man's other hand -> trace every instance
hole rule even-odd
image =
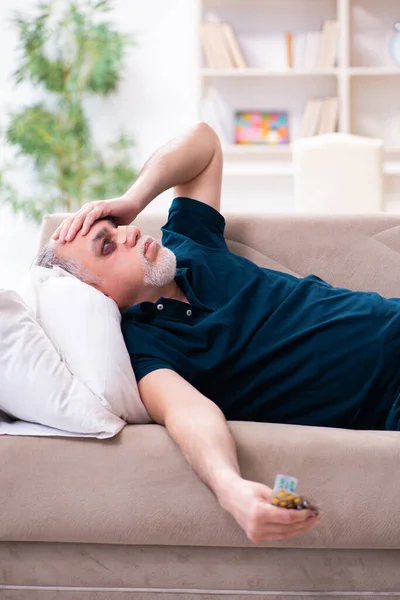
[[[136,205],[133,201],[129,201],[123,196],[106,200],[94,201],[84,205],[80,210],[70,217],[62,222],[53,235],[53,239],[57,239],[62,243],[72,241],[78,232],[82,229],[82,235],[86,235],[90,230],[94,222],[102,218],[109,217],[113,217],[118,225],[128,225],[137,217],[138,211]]]
[[[230,513],[245,532],[249,540],[256,544],[264,542],[288,539],[311,529],[321,522],[320,517],[313,517],[309,510],[295,510],[276,507],[270,504],[273,492],[271,488],[260,483],[239,479],[233,484],[220,501],[221,506]]]

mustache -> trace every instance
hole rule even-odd
[[[139,239],[137,243],[139,254],[140,252],[141,257],[145,258],[144,253],[144,249],[146,242],[151,241],[157,241],[154,237],[146,235],[142,235]],[[159,241],[160,245],[160,246],[162,245]]]

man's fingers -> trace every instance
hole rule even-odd
[[[312,515],[311,511],[306,509],[300,510],[281,508],[270,505],[267,504],[265,514],[266,512],[266,519],[275,523],[287,524],[300,523],[307,521]]]
[[[93,208],[87,213],[82,226],[82,235],[86,235],[90,230],[94,222],[100,218],[107,216],[104,210],[104,205],[98,205]],[[79,226],[77,230],[79,232]]]
[[[78,214],[74,218],[69,225],[68,229],[64,233],[64,238],[66,242],[72,241],[75,237],[77,233],[81,228],[84,221],[86,217],[86,213]],[[61,238],[60,241],[64,241]]]
[[[62,243],[66,242],[66,238],[70,231],[72,224],[77,220],[81,220],[86,214],[89,209],[89,205],[85,205],[76,213],[72,216],[64,220],[53,235],[53,239],[58,239]]]
[[[59,234],[58,238],[61,244],[65,241],[66,232],[67,233],[72,222],[73,218],[72,216],[64,221],[63,222],[60,226],[59,229]]]
[[[55,241],[56,240],[59,238],[62,226],[60,224],[55,231],[52,237]]]
[[[78,232],[78,231],[82,229],[82,236],[84,233],[83,229],[88,219],[89,215],[91,215],[93,211],[86,213],[82,213],[81,215],[77,215],[72,223],[68,232],[66,236],[66,241],[68,242],[73,240]],[[86,230],[89,231],[90,227]]]
[[[312,518],[305,522],[285,525],[272,523],[266,523],[264,531],[266,535],[270,533],[273,534],[282,534],[280,535],[292,534],[296,535],[297,534],[312,528],[321,521],[316,518]]]
[[[101,215],[101,211],[100,207],[93,207],[93,205],[88,205],[76,214],[72,222],[65,238],[67,242],[72,241],[75,237],[78,231],[82,229],[82,235],[85,235],[89,231],[91,226],[94,221],[98,219]],[[86,230],[84,233],[84,227]]]
[[[314,517],[305,522],[289,525],[279,525],[272,523],[266,523],[265,527],[260,527],[249,536],[251,540],[257,543],[287,539],[302,534],[318,525],[321,521],[319,517]]]
[[[271,526],[271,533],[280,533],[283,535],[296,535],[306,531],[315,527],[321,521],[317,518],[312,518],[307,521],[303,523],[301,523],[285,526],[280,526],[272,524],[268,524],[268,530]]]
[[[280,541],[292,538],[303,533],[308,530],[302,530],[297,532],[296,532],[277,534],[279,533],[274,533],[267,535],[266,536],[255,540],[255,543],[269,542],[274,541]]]
[[[97,203],[89,203],[91,204],[84,205],[74,216],[69,218],[62,225],[58,237],[60,242],[64,243],[65,241],[69,242],[73,240],[78,232],[82,229],[82,235],[85,235],[89,230],[94,221],[95,221],[102,216],[103,206],[96,206]],[[103,204],[102,202],[97,204]]]
[[[59,233],[58,238],[61,243],[64,243],[66,240],[67,235],[68,235],[74,221],[82,218],[83,213],[82,208],[79,212],[63,221],[59,228]]]

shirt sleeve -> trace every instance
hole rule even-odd
[[[224,238],[225,220],[223,216],[214,208],[202,202],[189,198],[179,197],[174,199],[169,210],[168,221],[162,228],[162,244],[168,248],[173,250],[189,239],[194,242],[202,246],[213,249],[228,250],[227,245]]]
[[[168,369],[174,371],[176,370],[170,365],[156,358],[148,358],[140,356],[130,355],[131,362],[137,383],[144,377],[150,373],[157,370],[162,369]]]
[[[131,310],[135,310],[135,306],[123,312],[122,318],[121,328],[125,343],[130,359],[137,383],[146,375],[158,369],[165,369],[176,370],[168,359],[170,348],[155,336],[148,332],[143,328],[142,324],[132,321],[129,315]]]

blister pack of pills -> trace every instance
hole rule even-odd
[[[319,511],[318,507],[309,500],[298,494],[297,493],[298,480],[294,477],[289,476],[287,475],[279,474],[276,476],[271,503],[275,506],[283,508],[300,510],[309,509],[315,517],[318,515]]]

